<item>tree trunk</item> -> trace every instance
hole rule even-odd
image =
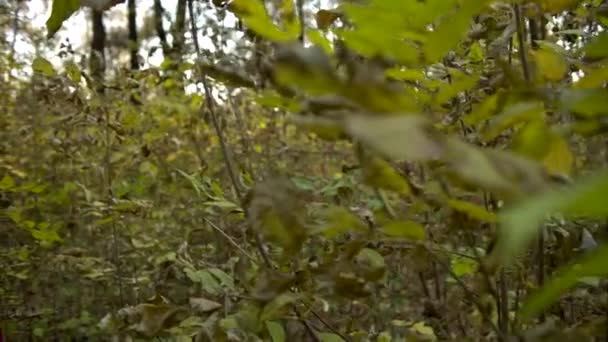
[[[165,57],[169,54],[169,46],[167,42],[166,32],[165,32],[163,24],[163,14],[164,10],[160,0],[154,0],[154,13],[155,23],[157,35],[161,43],[162,50]]]
[[[131,70],[135,70],[139,69],[139,63],[138,52],[139,44],[138,46],[137,25],[136,20],[137,16],[136,11],[136,0],[128,0],[128,35],[129,39],[130,61],[130,66]]]
[[[176,15],[173,27],[172,28],[173,45],[172,48],[172,55],[170,56],[174,63],[178,63],[181,61],[184,50],[185,19],[186,9],[187,4],[186,0],[178,0],[176,11]]]
[[[93,80],[97,83],[96,87],[99,92],[103,92],[103,81],[105,70],[105,43],[106,35],[103,20],[103,11],[93,10],[92,15],[92,36],[89,66]]]

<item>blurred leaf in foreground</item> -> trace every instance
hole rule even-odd
[[[608,247],[603,246],[587,254],[575,263],[563,267],[546,285],[535,292],[525,301],[521,311],[521,317],[525,319],[531,318],[539,313],[549,305],[559,298],[560,295],[575,285],[585,277],[604,277],[608,275]]]
[[[537,236],[540,226],[547,215],[559,212],[569,216],[586,216],[590,218],[604,218],[608,216],[608,208],[606,204],[608,199],[608,172],[603,172],[589,176],[572,186],[545,192],[521,201],[514,206],[499,215],[499,221],[501,225],[497,244],[486,261],[486,265],[493,269],[502,264],[508,264],[520,253],[524,251],[530,242]]]

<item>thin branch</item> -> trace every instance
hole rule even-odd
[[[203,105],[206,105],[209,114],[212,120],[213,125],[219,140],[221,150],[225,160],[227,170],[239,202],[243,203],[244,197],[233,167],[232,160],[226,142],[225,138],[218,121],[215,109],[214,100],[212,96],[211,89],[207,81],[206,76],[204,76],[202,81],[205,94],[205,100]]]
[[[294,304],[293,309],[293,310],[298,318],[304,325],[306,329],[309,334],[315,341],[316,342],[322,342],[322,341],[317,334],[313,328],[309,321],[304,318],[295,305]]]
[[[350,339],[334,328],[317,313],[313,310],[310,308],[309,307],[310,312],[327,328],[333,333],[339,336],[345,341],[350,341]]]
[[[253,262],[257,264],[258,262],[255,258],[244,249],[231,237],[227,234],[218,226],[208,219],[207,218],[203,218],[204,221],[211,227],[217,231],[226,238],[229,242],[249,259]]]
[[[193,0],[188,0],[187,5],[188,5],[188,9],[190,20],[190,29],[192,37],[194,48],[195,46],[195,52],[198,54],[196,55],[200,54],[200,48],[197,35],[197,29],[195,21],[195,16],[193,6]]]

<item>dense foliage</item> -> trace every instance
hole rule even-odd
[[[350,0],[318,2],[300,0],[156,1],[146,13],[136,1],[53,0],[45,33],[26,24],[27,2],[0,4],[0,256],[0,328],[7,340],[312,341],[523,340],[603,340],[608,334],[608,248],[603,238],[608,234],[607,112],[608,104],[608,2],[601,0],[520,1],[460,0]],[[69,42],[58,42],[57,33],[81,10],[90,14],[90,51],[74,51]],[[15,50],[18,37],[34,47],[34,55]],[[108,30],[103,24],[112,18],[126,28]],[[146,62],[155,53],[164,56],[159,66]]]

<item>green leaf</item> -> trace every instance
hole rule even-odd
[[[520,201],[512,207],[499,214],[500,229],[497,243],[486,263],[492,268],[497,267],[502,264],[509,264],[518,255],[526,249],[528,245],[537,235],[541,224],[548,214],[560,212],[569,217],[586,216],[590,218],[603,218],[608,217],[608,208],[606,204],[608,200],[608,172],[604,172],[588,176],[572,185],[567,187],[545,192]]]
[[[603,58],[608,56],[608,33],[603,32],[588,43],[584,48],[585,57],[595,59]]]
[[[530,297],[525,301],[521,311],[521,317],[524,319],[529,319],[539,314],[544,309],[558,299],[560,295],[575,285],[585,277],[604,277],[608,275],[608,246],[603,246],[598,249],[589,253],[576,262],[561,268],[551,280],[547,284],[530,295]]]
[[[5,175],[0,181],[0,190],[8,190],[14,187],[15,186],[15,182],[11,176]]]
[[[73,82],[78,83],[81,81],[81,72],[79,68],[75,63],[71,62],[65,65],[67,75]]]
[[[371,58],[376,55],[380,55],[394,58],[405,65],[414,65],[418,63],[419,59],[419,51],[415,45],[404,41],[398,37],[394,36],[387,36],[385,32],[380,33],[386,39],[377,39],[380,30],[377,28],[361,28],[355,31],[345,30],[336,30],[336,32],[344,41],[348,47],[356,51],[360,54],[365,57]],[[374,19],[375,24],[380,22]]]
[[[425,76],[423,71],[419,69],[410,69],[394,68],[390,68],[385,71],[386,76],[397,80],[412,81],[417,81],[424,80]]]
[[[36,57],[33,61],[32,66],[32,70],[33,68],[34,72],[40,73],[48,77],[56,76],[56,72],[52,64],[47,60],[41,57]]]
[[[137,331],[148,337],[152,337],[158,334],[160,331],[168,326],[172,318],[182,311],[182,309],[171,305],[161,304],[158,305],[154,304],[140,304],[135,309],[141,316],[139,323],[133,328]]]
[[[510,152],[496,149],[484,149],[469,145],[455,138],[448,138],[444,160],[448,163],[447,173],[454,176],[467,185],[471,185],[509,197],[519,196],[529,193],[534,193],[546,189],[548,186],[544,171],[539,163],[529,159],[520,157]]]
[[[218,295],[221,291],[221,286],[217,279],[209,272],[205,270],[196,270],[189,267],[185,267],[184,271],[190,280],[196,283],[200,283],[204,291],[212,295]]]
[[[272,342],[285,342],[286,340],[286,335],[285,331],[280,323],[273,321],[266,321],[265,323],[272,340]]]
[[[274,299],[272,301],[265,305],[260,315],[260,320],[263,321],[273,320],[281,318],[283,314],[286,309],[286,306],[291,304],[295,302],[300,299],[302,295],[300,294],[290,292],[286,292],[281,294]]]
[[[215,207],[223,209],[236,209],[240,207],[236,204],[227,200],[220,200],[216,201],[208,201],[201,203],[206,206]]]
[[[461,212],[474,219],[485,222],[496,222],[497,218],[495,214],[487,211],[486,209],[480,206],[470,202],[460,200],[450,199],[447,204],[453,209],[457,211]]]
[[[250,29],[261,36],[269,40],[277,42],[282,42],[294,40],[298,36],[299,32],[291,30],[287,32],[281,30],[275,25],[267,14],[263,4],[261,1],[240,0],[235,0],[230,3],[230,8],[238,17],[242,19],[245,25]]]
[[[547,172],[553,175],[570,175],[575,161],[575,158],[568,144],[567,140],[559,136],[553,136],[548,139],[550,144],[548,153],[544,156],[543,163]]]
[[[392,237],[409,239],[416,240],[424,240],[426,231],[423,226],[413,221],[405,220],[394,220],[382,225],[382,230],[385,235]]]
[[[290,121],[303,130],[313,133],[320,138],[325,140],[332,141],[339,140],[345,138],[344,130],[338,121],[327,118],[315,116],[308,116],[298,115],[290,118]]]
[[[322,32],[318,30],[310,30],[310,29],[306,31],[306,35],[309,40],[314,44],[319,47],[323,49],[323,50],[326,54],[331,55],[333,52],[333,48],[331,43],[327,38],[323,36]]]
[[[554,138],[551,131],[542,118],[537,118],[525,123],[523,127],[518,130],[512,142],[512,149],[518,153],[525,156],[538,160],[542,159],[550,149],[553,138]]]
[[[222,270],[218,268],[209,268],[208,271],[220,281],[221,285],[226,287],[230,289],[234,289],[234,280],[232,277]]]
[[[428,339],[432,340],[436,340],[436,336],[432,327],[428,326],[426,323],[421,321],[414,324],[410,329],[415,332],[423,336]]]
[[[446,17],[442,20],[438,27],[429,34],[424,49],[425,57],[428,62],[437,62],[451,50],[457,46],[466,32],[471,22],[473,16],[480,12],[490,0],[471,0],[462,3],[460,7],[456,10],[454,14]]]
[[[202,297],[192,297],[189,299],[189,303],[192,308],[201,313],[205,313],[214,311],[222,307],[222,304]]]
[[[571,86],[576,89],[587,89],[600,88],[608,78],[608,67],[605,65],[601,65],[594,67],[583,68],[584,76],[575,83]]]
[[[452,82],[441,87],[435,97],[435,104],[441,104],[445,103],[456,96],[460,93],[468,90],[472,88],[477,82],[479,78],[478,74],[467,75],[463,73],[457,73],[453,78]]]
[[[332,238],[344,233],[351,231],[362,231],[366,229],[366,227],[362,221],[356,216],[343,207],[336,206],[332,206],[324,210],[324,215],[326,222],[321,228],[321,233],[328,238]]]
[[[363,248],[358,253],[355,258],[356,263],[357,271],[366,281],[372,282],[381,279],[384,274],[386,270],[386,266],[384,258],[379,252],[373,249],[369,248]]]
[[[533,57],[539,72],[539,76],[548,81],[552,81],[556,82],[562,80],[568,72],[568,65],[564,56],[554,48],[541,45],[541,48],[533,51]]]
[[[471,46],[469,52],[469,58],[472,63],[478,63],[483,62],[485,58],[485,54],[484,49],[483,49],[478,41],[475,41]]]
[[[392,191],[404,195],[408,195],[411,191],[409,183],[387,162],[378,157],[372,156],[366,156],[361,160],[361,164],[365,183],[373,187]]]
[[[598,116],[604,116],[608,115],[608,93],[605,89],[597,88],[592,89],[567,89],[562,92],[560,100],[561,109],[569,111],[576,116],[584,118],[592,118]]]
[[[39,327],[35,327],[32,332],[33,335],[37,337],[43,337],[46,333],[46,332],[43,328]]]
[[[56,242],[61,242],[62,240],[61,238],[55,230],[49,229],[32,229],[31,232],[32,237],[33,237],[37,240],[50,244],[52,244]]]
[[[455,276],[459,277],[467,275],[472,274],[476,271],[477,267],[477,262],[473,259],[456,255],[454,255],[451,260],[451,264],[452,270]]]
[[[526,102],[521,102],[515,103],[505,108],[499,115],[492,119],[487,129],[483,133],[484,139],[487,141],[493,140],[505,130],[519,124],[527,122],[531,120],[542,118],[544,113],[544,106],[542,102],[538,101],[530,101]]]
[[[474,104],[472,112],[464,117],[464,122],[469,125],[477,125],[490,118],[491,118],[496,111],[498,106],[498,101],[499,97],[497,93],[487,97],[479,104]]]
[[[315,190],[315,188],[314,181],[308,178],[304,177],[298,177],[292,177],[291,180],[298,189],[306,191],[311,191]]]
[[[75,12],[80,8],[80,0],[53,0],[53,2],[51,14],[46,23],[47,31],[47,37],[52,38],[57,31],[61,28],[62,23],[66,20]]]
[[[396,160],[421,161],[425,161],[438,158],[443,153],[443,146],[428,133],[430,126],[429,121],[420,116],[412,115],[387,116],[381,117],[370,115],[354,115],[349,116],[346,122],[346,129],[352,136],[386,156]]]

